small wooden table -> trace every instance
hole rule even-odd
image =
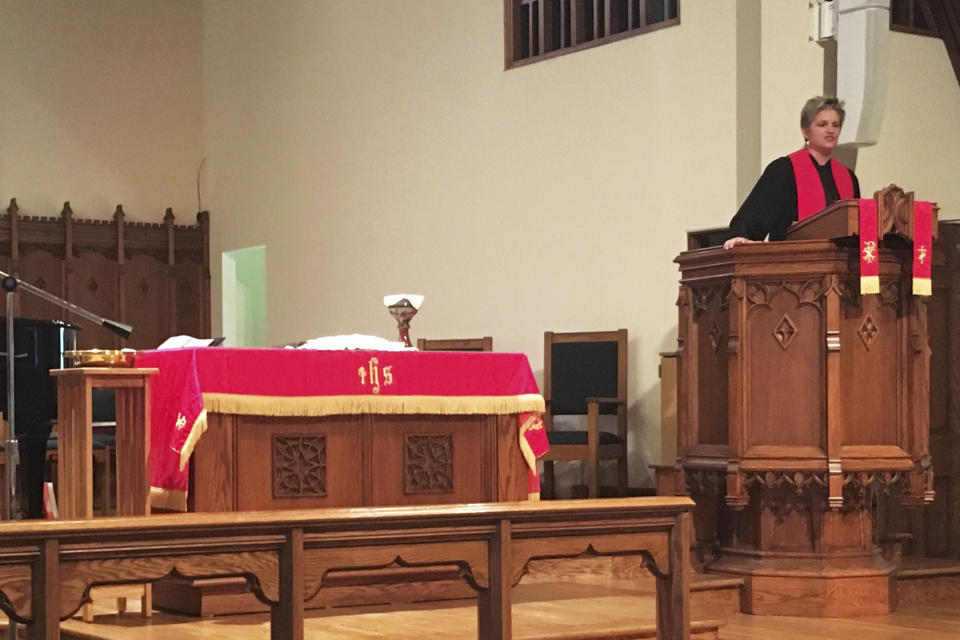
[[[149,462],[150,440],[150,376],[158,372],[157,368],[115,368],[92,367],[53,370],[49,373],[58,378],[58,483],[60,516],[64,519],[85,519],[93,517],[92,411],[92,388],[114,388],[116,394],[117,515],[145,515],[150,513],[150,481]]]

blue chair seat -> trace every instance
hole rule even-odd
[[[92,438],[93,449],[101,449],[107,447],[115,448],[116,444],[116,436],[112,433],[95,434],[95,433]]]
[[[92,446],[94,450],[103,449],[108,446],[115,449],[116,443],[116,436],[112,433],[94,433],[92,436]],[[55,435],[47,440],[46,447],[47,451],[56,451],[58,448],[58,440]]]
[[[587,431],[579,430],[551,430],[547,432],[548,443],[552,445],[587,445]],[[599,432],[599,445],[614,444],[623,444],[625,441],[616,434],[601,430]]]

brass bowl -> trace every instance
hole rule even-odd
[[[73,367],[132,367],[136,353],[135,349],[114,349],[110,350],[96,349],[65,351],[64,356],[68,358],[73,358]]]

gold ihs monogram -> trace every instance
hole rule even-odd
[[[366,367],[360,367],[358,370],[361,385],[366,385],[368,377],[372,393],[379,394],[381,387],[380,374],[382,373],[383,380],[382,382],[383,386],[389,386],[393,384],[392,365],[388,365],[381,368],[377,358],[373,356],[368,362]]]

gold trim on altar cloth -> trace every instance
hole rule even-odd
[[[442,396],[404,395],[390,396],[378,395],[304,396],[265,396],[211,393],[203,393],[203,405],[208,412],[252,415],[297,416],[322,416],[364,413],[401,415],[428,414],[446,415],[509,414],[527,412],[543,412],[545,408],[543,397],[539,394],[524,394],[512,396]]]
[[[183,512],[187,510],[187,492],[173,489],[166,489],[150,486],[150,507]]]

